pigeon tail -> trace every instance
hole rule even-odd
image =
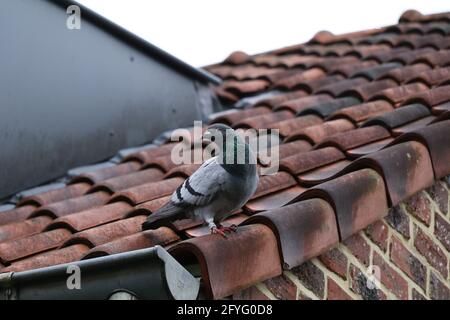
[[[169,202],[155,212],[149,215],[147,219],[142,225],[142,229],[145,230],[151,229],[155,229],[181,217],[184,216],[184,212],[183,208],[174,205],[173,203]]]

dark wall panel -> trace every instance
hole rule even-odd
[[[0,198],[19,190],[42,183],[62,175],[71,167],[103,160],[115,154],[118,149],[142,144],[151,140],[159,133],[167,129],[192,125],[192,120],[202,118],[193,80],[151,58],[89,22],[81,16],[81,30],[69,30],[66,26],[67,15],[63,8],[42,0],[2,0],[0,7]]]

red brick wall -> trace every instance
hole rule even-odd
[[[282,276],[267,280],[234,295],[234,299],[405,299],[450,299],[450,277],[449,273],[450,247],[450,236],[449,187],[448,182],[441,181],[427,190],[423,191],[396,207],[391,209],[386,218],[371,225],[365,230],[353,236],[325,254],[289,271],[285,271]],[[376,272],[370,274],[371,269]]]

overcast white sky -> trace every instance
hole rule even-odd
[[[229,0],[225,1],[211,0],[162,0],[158,1],[140,0],[79,0],[79,2],[166,51],[195,66],[202,66],[223,60],[232,51],[241,50],[251,54],[308,41],[318,30],[328,30],[336,34],[383,26],[396,23],[401,13],[408,9],[416,9],[423,13],[450,11],[450,1],[440,0],[309,0]]]

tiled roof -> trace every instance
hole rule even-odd
[[[209,233],[209,229],[189,220],[181,220],[155,230],[141,231],[141,225],[147,216],[162,206],[180,183],[197,169],[199,165],[175,165],[170,159],[170,153],[175,143],[166,141],[122,153],[111,162],[69,172],[70,181],[66,184],[54,184],[18,195],[17,206],[6,205],[0,215],[0,268],[0,272],[21,271],[159,245],[167,247],[172,254],[183,262],[198,261],[206,297],[222,298],[260,281],[273,277],[316,256],[386,215],[389,209],[450,174],[450,14],[422,15],[414,11],[409,11],[401,16],[399,25],[342,35],[320,32],[309,42],[253,56],[240,52],[233,53],[224,62],[205,68],[225,80],[215,90],[220,99],[239,107],[215,116],[211,121],[225,123],[235,128],[275,128],[280,130],[280,171],[273,175],[261,177],[260,185],[252,199],[225,223],[243,225],[226,239]]]

